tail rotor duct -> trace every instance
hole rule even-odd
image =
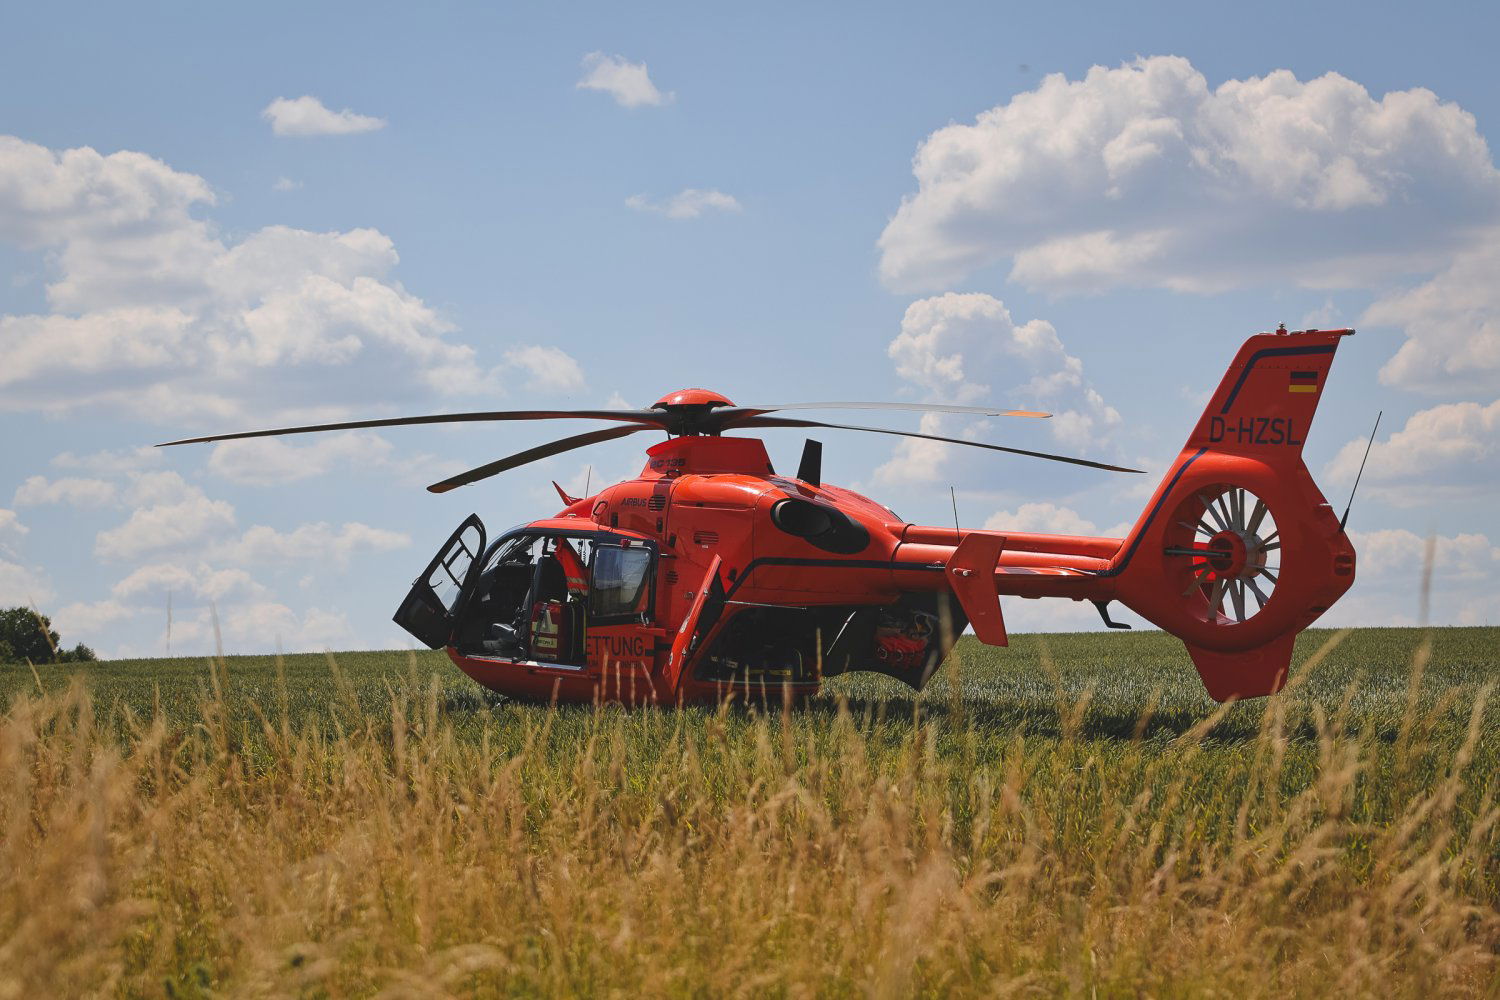
[[[1265,501],[1244,487],[1222,484],[1201,489],[1181,503],[1163,551],[1184,587],[1182,597],[1190,601],[1199,619],[1222,626],[1235,626],[1254,618],[1273,598],[1281,570],[1281,538],[1273,514]]]

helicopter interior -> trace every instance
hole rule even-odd
[[[593,626],[650,622],[655,552],[648,546],[590,536],[573,537],[551,534],[522,534],[505,537],[492,546],[455,631],[455,646],[461,654],[582,667],[586,663],[588,630]]]

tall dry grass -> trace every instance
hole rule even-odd
[[[1495,995],[1500,923],[1495,907],[1499,810],[1489,780],[1477,796],[1471,759],[1485,735],[1487,687],[1450,738],[1436,735],[1444,711],[1412,698],[1398,734],[1351,724],[1349,702],[1309,710],[1317,754],[1305,774],[1289,765],[1289,698],[1270,699],[1231,767],[1205,765],[1224,711],[1167,738],[1086,739],[1087,701],[1059,697],[1056,738],[988,732],[966,719],[963,700],[929,704],[934,719],[883,719],[878,705],[803,711],[533,710],[493,718],[460,739],[436,681],[396,680],[377,714],[346,683],[324,722],[293,719],[283,686],[252,726],[228,713],[219,669],[188,726],[163,713],[100,712],[84,686],[15,697],[0,728],[0,998],[89,995],[874,995],[950,994]]]

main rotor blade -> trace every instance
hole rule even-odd
[[[742,418],[780,411],[816,409],[881,410],[957,413],[996,417],[1050,418],[1052,414],[1038,411],[925,403],[831,401],[722,407],[715,409],[711,415],[720,421],[720,427],[739,426]]]
[[[814,427],[849,430],[915,438],[974,447],[1060,462],[1109,471],[1143,474],[1144,470],[1120,467],[1088,460],[973,441],[899,430],[808,421],[795,418],[786,418],[754,416],[737,423],[736,427]]]
[[[642,424],[631,426],[606,428],[553,441],[512,455],[467,471],[428,487],[428,492],[443,493],[460,486],[467,485],[532,462],[593,444],[626,436],[640,431],[660,429]]]
[[[513,411],[486,411],[350,421],[204,436],[165,442],[156,447],[316,432],[443,423],[561,419],[594,419],[626,422],[652,427],[663,427],[671,417],[663,410],[517,410]]]

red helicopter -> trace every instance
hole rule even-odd
[[[1125,539],[920,526],[906,522],[879,502],[821,480],[821,444],[808,440],[795,477],[777,475],[760,440],[723,433],[760,428],[831,428],[918,437],[1121,472],[1138,470],[984,443],[774,415],[798,409],[904,409],[1036,417],[1043,413],[922,404],[818,403],[742,406],[704,388],[673,392],[646,410],[497,411],[367,420],[192,438],[171,445],[318,431],[468,421],[596,419],[616,424],[519,452],[428,487],[441,493],[562,452],[644,431],[666,431],[638,476],[579,499],[556,487],[564,506],[555,516],[517,527],[492,540],[477,514],[465,519],[415,582],[393,620],[488,689],[520,698],[564,701],[701,702],[788,689],[795,698],[815,693],[825,677],[861,670],[888,674],[921,691],[967,626],[984,644],[1007,645],[1000,595],[1090,601],[1113,629],[1107,606],[1115,600],[1182,640],[1212,698],[1272,695],[1285,684],[1295,636],[1325,612],[1354,581],[1355,554],[1341,522],[1316,486],[1300,455],[1337,347],[1350,330],[1286,332],[1284,328],[1245,341],[1180,454]]]

